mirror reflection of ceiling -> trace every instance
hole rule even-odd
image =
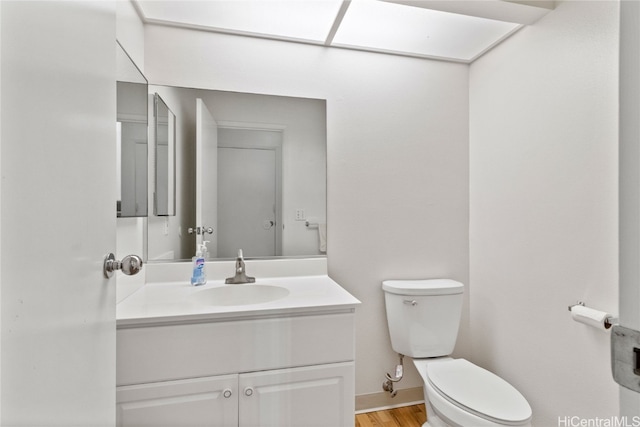
[[[144,21],[149,24],[169,25],[229,34],[233,34],[326,46],[377,52],[407,56],[470,63],[513,34],[524,25],[531,24],[553,9],[555,1],[549,0],[193,0],[132,0]]]

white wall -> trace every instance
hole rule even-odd
[[[144,73],[144,25],[131,1],[116,1],[116,35],[117,39],[125,49],[140,70]]]
[[[357,310],[357,335],[356,394],[380,393],[385,371],[391,371],[397,362],[388,337],[381,283],[383,279],[450,277],[468,284],[468,69],[466,65],[328,48],[147,25],[145,36],[145,72],[152,83],[245,92],[327,99],[328,179],[328,258],[330,275],[364,303]],[[422,386],[414,369],[409,364],[406,376],[399,388]],[[461,336],[462,350],[468,340],[466,314]]]
[[[144,73],[144,26],[131,2],[127,1],[116,1],[116,38],[140,70]],[[141,218],[117,218],[117,245],[115,254],[119,260],[129,254],[144,256],[145,220]],[[116,278],[117,286],[117,301],[120,301],[143,285],[145,280],[145,268],[137,276],[126,276],[119,273]]]
[[[558,425],[558,416],[610,417],[618,414],[618,390],[610,374],[609,334],[573,322],[566,306],[580,300],[592,307],[616,313],[618,305],[617,232],[617,163],[618,7],[615,1],[560,1],[555,10],[536,24],[523,30],[470,66],[470,122],[471,224],[470,232],[471,330],[474,360],[505,378],[517,387],[532,404],[536,426]]]

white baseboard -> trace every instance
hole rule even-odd
[[[355,404],[356,414],[364,413],[395,408],[417,404],[424,403],[423,387],[414,387],[416,388],[399,389],[397,395],[392,398],[388,392],[380,392],[368,394],[357,395]]]

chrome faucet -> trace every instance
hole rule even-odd
[[[225,279],[225,284],[234,284],[255,283],[255,277],[250,277],[246,276],[245,264],[244,262],[242,249],[239,249],[238,254],[235,265],[235,276]]]

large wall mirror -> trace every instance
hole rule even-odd
[[[148,87],[147,80],[121,46],[117,43],[117,124],[117,180],[117,197],[116,208],[118,217],[146,217],[148,212],[148,178],[147,174],[148,152]]]
[[[152,262],[187,260],[194,255],[197,244],[207,240],[210,259],[226,259],[234,257],[241,248],[247,258],[259,258],[325,255],[326,249],[326,101],[322,100],[151,85],[149,93],[157,93],[175,112],[176,200],[175,216],[149,217],[147,235],[147,259]]]

